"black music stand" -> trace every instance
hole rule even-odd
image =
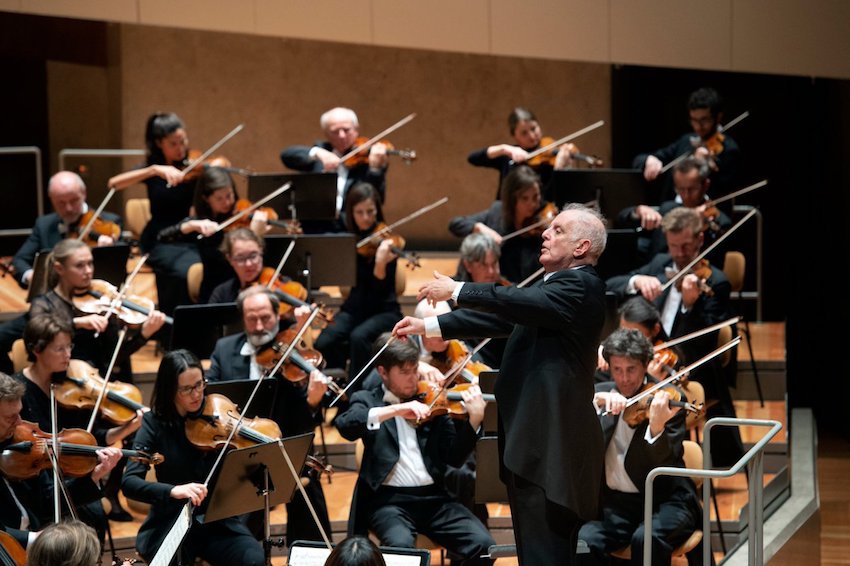
[[[567,169],[553,172],[550,185],[555,203],[559,209],[567,202],[579,202],[584,203],[595,201],[599,203],[599,207],[606,218],[613,219],[624,207],[647,203],[647,184],[641,171],[636,169]]]
[[[475,503],[482,504],[493,502],[504,503],[508,502],[508,498],[506,486],[501,480],[499,476],[500,467],[498,449],[498,436],[483,436],[477,440],[475,448],[476,473],[475,486]]]
[[[614,276],[624,274],[640,266],[642,261],[638,249],[638,240],[641,235],[642,229],[626,228],[620,229],[607,229],[607,243],[604,251],[600,257],[595,268],[600,277],[604,280]]]
[[[50,257],[50,249],[45,249],[36,253],[33,262],[33,272],[30,279],[28,287],[27,302],[31,303],[34,298],[48,291],[50,266],[48,264]]]
[[[208,505],[204,513],[196,517],[199,523],[207,523],[264,509],[265,532],[264,549],[266,555],[266,563],[270,564],[271,546],[284,543],[270,541],[270,507],[290,502],[300,479],[296,476],[304,464],[315,433],[310,433],[280,439],[297,474],[294,478],[277,441],[230,451],[224,457],[220,471],[209,491]]]
[[[485,435],[490,434],[496,434],[498,429],[498,420],[497,407],[495,402],[488,402],[485,407],[483,423],[483,431]],[[498,370],[480,371],[478,377],[478,384],[483,394],[493,394],[496,380],[499,374]]]
[[[127,263],[131,249],[125,242],[110,246],[103,246],[91,248],[94,266],[94,273],[97,279],[101,279],[107,281],[118,288],[127,279]]]
[[[323,222],[329,224],[334,221],[337,215],[336,205],[337,193],[337,173],[320,173],[304,172],[287,174],[275,173],[253,174],[248,177],[248,199],[254,203],[290,181],[293,185],[283,194],[269,201],[266,206],[275,210],[281,219],[296,218],[306,225]]]
[[[290,543],[287,564],[294,566],[323,566],[331,552],[323,542],[297,540]],[[418,549],[380,546],[379,549],[387,566],[430,566],[431,552],[426,549]]]
[[[325,234],[297,235],[268,235],[265,239],[265,256],[276,265],[285,252],[291,241],[296,241],[293,250],[283,267],[281,273],[302,284],[309,290],[316,289],[322,286],[354,286],[356,282],[356,235],[349,233],[329,233]]]
[[[277,392],[278,380],[274,378],[267,378],[262,381],[249,409],[246,413],[243,409],[257,384],[256,380],[246,379],[237,379],[222,381],[209,382],[206,388],[206,395],[214,393],[223,395],[237,405],[239,412],[247,418],[271,418],[274,402]]]
[[[219,303],[215,304],[191,305],[180,305],[174,308],[172,330],[169,350],[184,348],[193,352],[201,359],[209,359],[219,338],[236,333],[242,330],[242,323],[241,316],[235,303]]]

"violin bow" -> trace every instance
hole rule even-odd
[[[421,208],[405,217],[366,237],[357,242],[356,248],[359,249],[385,234],[390,232],[395,228],[428,212],[444,204],[449,200],[447,196],[445,196],[431,204]]]
[[[540,154],[555,148],[581,136],[605,124],[604,120],[600,120],[588,126],[570,134],[532,152],[527,155],[527,161]],[[514,164],[513,160],[511,160],[511,164]]]
[[[227,141],[244,128],[244,124],[240,124],[227,134],[188,165],[183,171],[184,175],[188,173],[200,164],[210,155]],[[170,183],[166,187],[171,188]]]
[[[291,188],[293,182],[289,181],[277,189],[241,211],[235,214],[225,221],[221,223],[213,234],[217,233],[224,229],[231,224],[237,221],[246,215],[250,213],[270,200],[278,196]],[[206,237],[202,234],[198,234],[197,239],[200,240]]]
[[[132,282],[150,255],[145,253],[139,260],[132,271],[127,277],[118,290],[114,298],[112,298],[106,312],[105,316],[107,319],[119,309],[123,306],[123,302]],[[96,339],[101,333],[97,332],[93,335]]]
[[[655,384],[647,390],[629,398],[626,403],[626,407],[632,406],[665,386],[678,381],[684,375],[703,364],[718,356],[724,352],[738,345],[741,340],[741,336],[736,336],[725,344],[717,348],[691,364],[681,369],[669,377]],[[607,416],[610,411],[604,411],[601,416]]]
[[[445,378],[442,385],[439,388],[441,393],[449,388],[460,374],[472,357],[480,351],[491,339],[489,338],[483,340],[474,348],[469,352],[457,363],[444,374]],[[439,398],[439,394],[434,396],[434,398],[428,406],[429,411],[432,410]],[[417,419],[417,423],[418,425],[421,419]]]
[[[91,218],[79,235],[77,239],[80,241],[84,241],[85,237],[89,234],[95,222],[102,212],[108,202],[117,190],[114,187],[109,189],[109,191],[93,214]]]
[[[723,133],[744,119],[749,116],[749,111],[745,111],[734,119],[729,122],[725,125],[718,125],[717,129],[718,133]],[[659,173],[660,174],[665,172],[689,156],[693,154],[693,151],[689,151],[680,155],[662,167]]]
[[[515,237],[545,225],[552,221],[544,219],[534,223],[530,225],[517,230],[502,237],[502,242],[504,242]]]
[[[392,132],[411,121],[417,114],[412,113],[407,116],[368,140],[361,145],[340,157],[340,162],[344,162],[351,157],[369,148],[373,145]]]
[[[374,362],[386,349],[392,341],[396,339],[396,335],[391,335],[387,341],[369,361],[364,366],[350,382],[346,386],[329,404],[329,408],[333,407],[345,394],[352,385],[364,374],[367,369],[369,369]]]
[[[271,290],[278,279],[281,271],[284,265],[295,246],[295,241],[293,238],[290,242],[286,250],[278,264],[272,276],[266,286],[267,288]]]
[[[654,351],[656,352],[679,344],[704,335],[719,329],[736,323],[742,320],[742,316],[736,316],[726,320],[706,327],[674,339],[672,339],[654,346]]]
[[[715,205],[722,202],[732,199],[736,197],[767,185],[767,180],[763,180],[749,186],[720,197],[716,199],[709,199],[707,202],[708,205]]]
[[[757,212],[757,209],[753,208],[748,213],[710,245],[683,268],[680,270],[661,286],[661,291],[663,292],[672,285],[680,278],[688,273],[692,267],[700,261],[745,222]]]

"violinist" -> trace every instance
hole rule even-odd
[[[351,505],[348,535],[375,533],[382,546],[414,548],[417,533],[422,533],[437,541],[458,558],[458,564],[493,564],[492,559],[482,557],[494,540],[485,525],[464,506],[451,496],[444,485],[444,476],[448,465],[460,466],[473,449],[483,419],[485,403],[476,385],[462,393],[467,418],[454,419],[445,414],[428,418],[429,406],[414,398],[419,390],[418,360],[419,348],[411,340],[393,340],[375,360],[375,370],[382,380],[372,388],[359,390],[352,395],[348,409],[336,417],[336,425],[343,438],[363,441],[364,453]],[[418,419],[423,419],[417,427],[410,424]]]
[[[740,166],[740,151],[737,142],[726,133],[721,133],[718,129],[723,119],[723,102],[720,95],[714,88],[704,87],[691,92],[688,100],[687,108],[692,131],[683,135],[670,144],[651,153],[641,153],[634,158],[632,167],[642,170],[646,181],[652,181],[660,175],[662,167],[682,155],[693,154],[704,159],[711,159],[714,164],[710,176],[714,198],[728,194],[736,187]],[[661,200],[670,200],[675,197],[670,176],[667,174],[661,194]],[[729,201],[725,212],[731,216],[733,204]]]
[[[263,367],[258,361],[258,355],[273,344],[276,338],[289,324],[280,320],[278,299],[274,293],[261,286],[252,286],[241,292],[236,301],[243,320],[244,332],[218,339],[211,357],[211,365],[207,373],[207,379],[211,382],[240,379],[259,379],[269,368]],[[277,395],[272,417],[285,437],[313,431],[322,421],[323,414],[320,409],[327,391],[329,378],[319,370],[310,373],[304,385],[278,377]],[[296,495],[287,505],[287,540],[321,540],[321,536],[301,495]],[[319,481],[311,481],[305,488],[326,532],[331,530],[323,490]],[[307,320],[308,308],[300,307],[294,311],[301,325]]]
[[[292,145],[281,151],[280,158],[285,166],[293,170],[307,172],[336,172],[338,189],[336,205],[337,215],[343,215],[348,193],[356,183],[366,182],[375,187],[383,203],[386,196],[386,173],[388,168],[387,145],[379,141],[370,146],[366,163],[359,159],[357,164],[350,166],[339,160],[354,148],[359,136],[359,122],[356,114],[351,108],[335,107],[322,114],[320,118],[320,125],[325,137],[325,141],[316,141],[312,146]],[[340,223],[336,225],[333,231],[343,230],[344,220],[340,219]]]
[[[53,471],[43,470],[34,478],[26,480],[15,480],[0,476],[0,529],[12,535],[19,544],[25,549],[35,540],[41,528],[54,520],[53,497]],[[16,429],[21,423],[22,399],[25,393],[25,386],[19,380],[0,372],[0,450],[5,449],[11,442]],[[67,479],[66,483],[72,498],[77,505],[98,501],[102,495],[99,485],[100,480],[108,475],[120,458],[120,451],[113,448],[104,448],[98,451],[98,462],[90,474],[84,477]]]
[[[30,318],[45,314],[64,319],[74,329],[75,357],[83,360],[96,367],[102,376],[106,374],[113,351],[118,342],[118,337],[122,322],[116,314],[107,318],[102,314],[88,314],[80,310],[75,303],[92,285],[94,270],[91,249],[79,240],[66,239],[58,243],[51,253],[50,263],[52,270],[50,280],[51,289],[45,294],[35,297],[31,303],[29,313]],[[154,309],[141,326],[129,328],[118,355],[113,373],[122,380],[132,383],[132,370],[130,356],[141,348],[164,324],[165,315]]]
[[[199,413],[204,407],[206,381],[201,363],[194,354],[186,350],[174,350],[164,354],[158,370],[151,401],[151,410],[145,414],[141,428],[135,436],[134,448],[163,454],[165,460],[157,466],[156,481],[147,481],[148,465],[134,461],[129,462],[123,475],[122,488],[127,497],[151,504],[150,511],[139,530],[136,539],[136,548],[147,564],[152,559],[185,503],[190,500],[196,507],[202,506],[208,494],[205,479],[214,465],[218,452],[200,449],[189,442],[185,429],[186,419],[192,414]],[[247,527],[243,515],[207,523],[199,523],[195,518],[181,546],[182,557],[177,560],[182,564],[193,564],[197,556],[214,566],[241,564],[259,566],[265,564],[263,548]]]
[[[668,252],[656,254],[649,262],[625,274],[614,276],[606,280],[607,289],[615,293],[619,302],[633,295],[641,295],[655,305],[661,313],[662,328],[671,340],[729,319],[732,313],[730,301],[731,285],[722,270],[702,259],[699,274],[692,271],[683,275],[678,273],[699,256],[704,242],[703,219],[695,209],[684,207],[671,209],[662,219],[662,228],[667,242]],[[690,372],[689,378],[701,383],[705,390],[706,399],[711,402],[705,417],[723,416],[734,417],[735,411],[728,385],[719,359],[715,358]],[[744,452],[737,427],[720,427],[714,433],[723,439],[713,444],[712,462],[716,465],[733,465]],[[717,332],[712,332],[680,344],[681,350],[688,361],[698,360],[717,348]],[[679,277],[676,285],[663,286],[674,276]]]
[[[397,257],[391,249],[395,244],[391,238],[386,238],[379,243],[373,255],[356,254],[356,281],[335,317],[335,322],[324,329],[315,341],[315,348],[323,355],[328,367],[345,370],[348,365],[348,376],[354,376],[364,367],[370,358],[373,342],[381,333],[390,330],[402,316],[395,288]],[[378,224],[383,222],[382,199],[378,189],[367,183],[357,183],[346,196],[345,219],[346,229],[356,235],[359,240],[372,234]],[[362,382],[358,380],[350,391],[358,389]]]
[[[529,166],[521,165],[512,169],[502,181],[501,199],[493,202],[488,209],[469,215],[460,215],[451,219],[448,226],[449,231],[456,236],[461,238],[473,233],[487,234],[501,246],[500,267],[501,274],[510,282],[518,283],[536,271],[540,266],[538,260],[541,242],[540,234],[542,230],[526,233],[502,242],[503,237],[539,221],[538,214],[548,204],[541,200],[541,185],[540,178]]]
[[[253,231],[245,228],[238,228],[227,232],[223,236],[219,250],[229,265],[232,276],[216,285],[209,297],[208,303],[219,303],[234,302],[240,291],[258,282],[263,268],[265,244],[263,238]]]
[[[499,170],[499,189],[496,195],[496,200],[502,198],[501,186],[514,165],[527,164],[529,154],[541,147],[544,138],[538,120],[532,111],[523,107],[516,107],[510,113],[508,119],[509,132],[514,143],[492,145],[472,152],[467,159],[470,164],[479,167],[485,167]],[[551,195],[546,193],[553,169],[567,169],[574,165],[572,153],[577,151],[575,144],[568,143],[560,147],[553,158],[535,160],[530,164],[541,180],[540,185],[546,199],[551,200]]]
[[[162,229],[157,235],[157,243],[186,243],[196,246],[203,265],[203,273],[198,302],[206,303],[216,286],[231,278],[234,273],[220,249],[224,237],[226,232],[219,230],[219,225],[233,215],[238,197],[233,180],[229,172],[220,167],[207,167],[201,172],[196,185],[193,203],[194,214],[169,227]],[[264,221],[267,214],[263,211],[256,211],[252,217],[250,229],[259,236],[265,235],[269,228]],[[198,240],[199,234],[205,237]]]
[[[161,310],[170,316],[177,305],[190,303],[186,279],[190,266],[201,261],[197,246],[189,242],[159,242],[157,236],[161,230],[176,224],[189,216],[193,202],[195,186],[195,179],[184,179],[183,169],[189,164],[189,140],[186,128],[179,116],[170,112],[157,112],[148,117],[145,129],[146,158],[144,164],[109,179],[108,185],[119,191],[143,181],[147,188],[151,217],[140,237],[141,252],[150,254],[147,262],[156,274],[158,301]]]
[[[690,156],[677,163],[673,169],[673,182],[676,195],[674,199],[664,201],[656,208],[643,204],[627,207],[620,211],[617,218],[617,226],[623,228],[642,228],[638,240],[638,254],[645,262],[657,253],[667,251],[666,239],[661,229],[661,219],[668,211],[680,206],[696,209],[703,216],[706,245],[710,245],[727,230],[732,226],[733,222],[727,214],[711,204],[708,192],[711,185],[709,164],[702,158]]]
[[[681,409],[670,405],[671,394],[667,388],[656,391],[642,421],[632,428],[623,413],[628,399],[655,380],[646,372],[653,355],[653,344],[636,329],[617,329],[603,342],[603,355],[610,366],[613,382],[597,384],[593,401],[603,432],[606,449],[604,459],[603,485],[599,518],[583,524],[578,536],[588,544],[593,563],[608,563],[610,553],[630,544],[632,557],[639,562],[643,554],[643,525],[645,478],[652,469],[662,466],[684,467],[682,442],[686,437],[685,414]],[[694,483],[689,477],[661,477],[655,483],[655,506],[652,525],[653,544],[651,564],[669,566],[673,549],[683,543],[700,524],[702,512]],[[693,551],[692,558],[701,559],[701,549]]]

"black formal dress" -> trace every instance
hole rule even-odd
[[[364,452],[349,516],[349,534],[365,534],[371,529],[385,546],[414,548],[417,533],[421,532],[447,549],[451,557],[466,565],[494,563],[491,559],[480,558],[494,542],[486,527],[463,505],[452,497],[442,482],[448,465],[460,466],[474,447],[476,433],[467,421],[443,416],[434,417],[416,427],[395,418],[382,422],[378,428],[370,430],[367,424],[370,409],[386,406],[384,386],[378,385],[359,391],[352,395],[348,409],[337,417],[335,423],[342,436],[349,440],[361,439],[364,444]],[[430,485],[407,486],[385,485],[400,460],[399,426],[411,427],[415,432],[416,443],[427,473],[434,480]]]
[[[191,444],[185,435],[185,418],[170,423],[151,411],[144,415],[142,425],[135,437],[134,449],[161,454],[165,460],[156,467],[156,481],[145,480],[150,465],[133,461],[127,464],[121,486],[126,497],[150,504],[150,512],[139,529],[136,539],[136,548],[145,561],[150,563],[183,507],[189,500],[171,498],[170,493],[175,486],[195,482],[204,482],[219,454],[215,451],[202,451]],[[265,564],[263,548],[246,525],[246,516],[238,516],[207,523],[199,523],[195,517],[181,547],[181,557],[175,557],[171,564],[191,564],[199,556],[214,566],[227,566],[235,564],[260,566]],[[206,500],[194,514],[204,513]]]
[[[632,564],[643,564],[645,480],[649,472],[656,467],[684,467],[682,441],[686,439],[685,412],[681,411],[666,423],[663,433],[651,443],[646,440],[648,419],[632,428],[617,415],[599,416],[605,441],[606,452],[600,518],[582,525],[579,536],[590,548],[592,562],[607,563],[609,553],[631,544]],[[686,541],[693,531],[699,528],[702,514],[694,483],[690,478],[670,477],[657,478],[654,484],[654,511],[652,528],[653,540],[652,565],[669,566],[673,550]],[[596,392],[609,392],[617,389],[614,382],[596,384]],[[701,561],[701,553],[693,552],[693,559]]]
[[[557,271],[529,288],[508,287],[489,284],[464,283],[456,302],[461,308],[437,317],[444,338],[509,336],[495,390],[499,419],[499,439],[501,476],[508,488],[520,564],[569,563],[575,556],[578,526],[596,515],[602,462],[603,440],[592,404],[594,371],[597,359],[597,351],[605,317],[604,284],[592,266]]]
[[[522,165],[513,163],[509,156],[500,156],[493,158],[487,157],[487,147],[474,151],[469,154],[467,160],[471,165],[499,170],[499,182],[494,200],[499,200],[501,195],[501,186],[504,179],[516,165]],[[552,163],[548,160],[543,160],[538,164],[533,166],[529,165],[540,177],[540,185],[543,196],[546,200],[555,200],[550,185],[554,168]],[[528,150],[530,152],[534,151],[540,147],[538,147]]]

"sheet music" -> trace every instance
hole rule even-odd
[[[192,523],[192,505],[189,501],[183,507],[161,545],[149,566],[168,566],[179,548]]]
[[[295,546],[290,549],[289,557],[287,563],[291,566],[324,566],[325,563],[331,551],[326,548],[315,548],[300,546]],[[421,566],[422,560],[420,556],[393,554],[389,552],[383,551],[382,553],[387,566]]]

